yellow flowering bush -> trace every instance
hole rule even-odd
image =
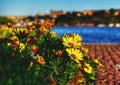
[[[97,71],[97,67],[98,65],[102,66],[101,65],[98,60],[99,59],[92,59],[87,55],[88,51],[88,49],[83,47],[81,42],[83,38],[79,35],[74,33],[75,34],[65,34],[61,37],[54,32],[52,32],[51,27],[49,23],[37,23],[32,26],[28,26],[25,28],[11,28],[6,25],[7,26],[0,26],[0,48],[1,46],[0,53],[0,85],[51,85],[72,85],[72,82],[77,82],[74,85],[90,85],[94,85],[94,83]]]

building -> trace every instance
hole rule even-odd
[[[55,11],[51,10],[50,15],[54,18],[55,18],[58,16],[67,14],[63,11]]]
[[[91,10],[85,10],[84,12],[83,10],[83,15],[86,16],[86,15],[91,16],[93,15],[93,11]]]

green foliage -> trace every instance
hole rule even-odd
[[[6,31],[9,32],[10,36],[0,38],[0,48],[1,46],[0,53],[0,85],[46,85],[50,85],[53,83],[56,85],[68,85],[70,80],[74,79],[79,71],[82,73],[80,79],[86,80],[81,82],[85,83],[88,82],[89,84],[87,85],[92,85],[94,84],[95,76],[97,69],[97,64],[92,60],[83,52],[81,52],[85,50],[80,50],[83,48],[77,48],[82,55],[80,56],[76,56],[79,54],[75,54],[75,56],[79,57],[83,56],[83,60],[79,60],[79,62],[76,62],[77,59],[72,58],[66,50],[66,48],[71,48],[69,47],[64,46],[63,41],[60,37],[50,30],[48,23],[47,25],[45,24],[47,27],[43,28],[44,27],[39,27],[31,31],[27,30],[29,29],[22,28],[12,29],[14,30],[3,28],[5,29],[1,29],[2,32],[0,32],[1,35],[3,31],[10,30],[12,31]],[[93,71],[88,73],[84,70],[86,63],[91,67]],[[78,39],[79,40],[80,36],[73,34],[72,36],[72,34],[68,37],[72,38]],[[75,40],[77,44],[76,44],[77,46],[80,41],[79,41]],[[69,42],[69,38],[67,43],[69,46],[68,42]],[[21,35],[25,37],[23,37],[19,36]],[[84,62],[85,60],[86,62],[85,64]]]
[[[8,17],[2,16],[0,18],[0,24],[3,24],[12,23],[10,24],[14,23],[12,20],[7,18]]]

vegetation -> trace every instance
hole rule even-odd
[[[76,85],[80,84],[89,85],[94,85],[97,71],[97,66],[101,66],[101,65],[98,61],[98,59],[95,59],[90,56],[87,55],[88,51],[88,49],[83,47],[81,43],[82,39],[80,35],[76,34],[64,34],[62,38],[61,38],[55,33],[51,31],[51,27],[50,24],[46,23],[36,23],[36,25],[26,28],[10,28],[6,26],[1,26],[0,29],[0,48],[1,46],[0,53],[0,85],[66,85],[70,84],[75,81]]]
[[[14,22],[10,19],[4,16],[0,16],[0,24],[6,24],[10,23],[13,24]]]

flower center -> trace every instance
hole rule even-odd
[[[67,44],[72,47],[74,46],[74,44],[70,42]]]
[[[77,59],[76,55],[75,54],[71,54],[71,56],[72,58]]]

